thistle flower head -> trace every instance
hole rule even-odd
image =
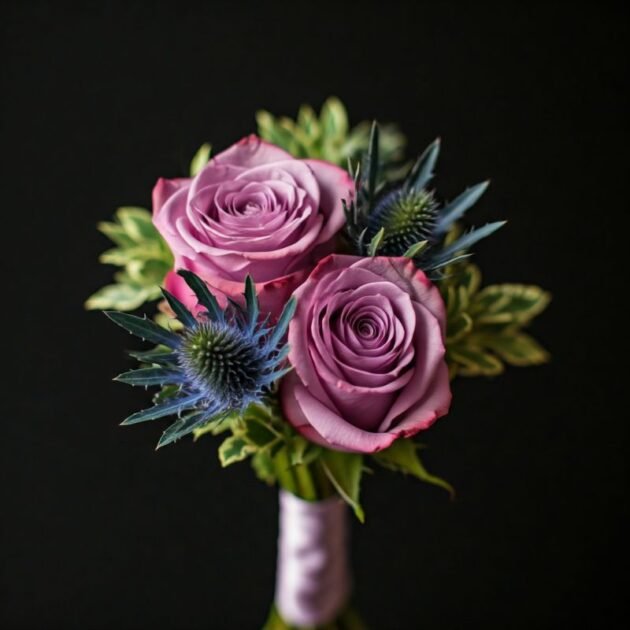
[[[232,302],[223,310],[201,279],[190,271],[179,271],[187,284],[195,293],[203,310],[198,319],[174,296],[163,289],[164,296],[183,328],[180,334],[162,328],[150,320],[119,312],[107,312],[108,317],[131,333],[166,348],[132,354],[142,363],[150,366],[126,372],[115,379],[133,385],[157,385],[163,388],[152,407],[133,414],[121,423],[125,425],[176,415],[177,419],[164,433],[158,444],[158,448],[174,441],[211,421],[220,422],[227,414],[244,410],[249,404],[260,401],[269,392],[270,386],[288,370],[283,367],[288,348],[284,342],[285,333],[295,307],[294,299],[288,302],[275,326],[268,325],[268,318],[259,322],[259,308],[253,281],[248,277],[245,283],[245,306]]]
[[[198,389],[211,391],[216,399],[222,401],[225,406],[238,407],[244,402],[256,397],[259,392],[259,384],[264,380],[268,370],[267,352],[257,342],[236,327],[223,325],[211,321],[201,323],[195,327],[186,331],[178,350],[179,362],[190,382]]]
[[[399,187],[381,196],[368,217],[368,229],[366,235],[370,241],[377,234],[380,229],[384,229],[384,235],[379,251],[381,255],[390,256],[399,256],[415,244],[419,242],[431,239],[437,215],[438,205],[435,200],[433,192],[423,190],[408,190],[403,187]]]
[[[407,256],[413,258],[417,266],[424,271],[433,279],[439,278],[444,267],[471,255],[469,249],[476,243],[501,227],[505,222],[494,222],[477,229],[473,229],[448,244],[446,237],[451,228],[481,196],[488,186],[488,182],[483,182],[468,189],[448,204],[440,207],[433,192],[425,188],[432,178],[440,147],[440,140],[436,139],[422,154],[404,180],[393,185],[386,185],[380,171],[378,126],[374,122],[369,146],[362,163],[355,173],[357,194],[355,199],[343,203],[346,214],[346,232],[353,246],[359,255]]]

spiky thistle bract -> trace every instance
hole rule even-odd
[[[386,185],[380,171],[378,125],[373,123],[369,146],[360,165],[355,169],[356,198],[343,203],[346,214],[346,232],[352,245],[359,255],[373,256],[377,253],[388,256],[405,256],[413,258],[417,266],[424,271],[433,279],[438,279],[446,266],[469,257],[471,247],[500,228],[506,222],[502,221],[489,223],[482,227],[469,230],[450,243],[446,243],[446,236],[453,226],[478,200],[485,191],[489,182],[483,182],[469,188],[449,203],[441,206],[435,198],[434,192],[426,189],[433,176],[440,149],[440,140],[436,139],[420,156],[404,180],[393,185]]]
[[[197,428],[210,422],[220,422],[229,414],[241,412],[252,403],[261,402],[274,382],[288,371],[284,364],[289,349],[284,340],[287,327],[295,309],[294,298],[287,303],[275,325],[269,325],[269,317],[261,319],[254,283],[248,275],[245,282],[244,307],[231,300],[224,310],[201,279],[192,272],[181,270],[180,274],[195,294],[202,309],[196,318],[184,304],[163,288],[162,293],[183,328],[179,334],[166,329],[148,319],[116,311],[104,312],[110,319],[132,334],[158,345],[156,349],[130,354],[147,366],[120,374],[115,380],[135,386],[160,386],[163,391],[155,397],[153,406],[135,413],[121,423],[127,425],[173,416],[177,418],[165,431],[158,443],[158,448],[175,441]]]

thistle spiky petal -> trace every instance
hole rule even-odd
[[[294,298],[287,303],[276,325],[269,326],[269,315],[261,318],[254,282],[248,277],[245,282],[244,306],[235,302],[222,309],[204,282],[192,272],[180,271],[181,275],[195,294],[203,310],[198,319],[171,293],[162,291],[183,329],[179,334],[165,330],[150,320],[123,313],[107,312],[108,317],[131,333],[167,348],[130,353],[145,366],[122,374],[114,380],[137,386],[161,386],[162,390],[152,407],[132,414],[122,424],[129,425],[174,415],[178,418],[163,434],[157,447],[172,443],[208,421],[219,420],[232,412],[239,412],[252,403],[261,401],[276,380],[285,373],[288,348],[284,342],[287,327],[295,308]]]

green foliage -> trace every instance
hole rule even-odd
[[[115,283],[105,286],[91,296],[85,303],[86,309],[114,309],[124,311],[134,310],[146,302],[160,297],[160,287],[167,272],[172,268],[173,262],[172,254],[153,224],[148,210],[135,207],[125,207],[117,209],[114,222],[103,222],[98,225],[98,229],[115,243],[116,247],[106,251],[98,258],[101,262],[123,268],[114,275]]]
[[[204,435],[227,434],[219,448],[219,458],[224,467],[250,458],[252,467],[259,479],[270,485],[277,483],[283,488],[305,500],[320,500],[337,493],[351,506],[359,520],[364,521],[364,513],[359,501],[360,480],[363,468],[363,459],[361,455],[327,450],[303,438],[282,417],[276,400],[271,397],[263,404],[251,404],[242,414],[231,414],[222,419],[194,429],[193,433],[196,439]]]
[[[369,142],[371,123],[365,120],[350,130],[346,108],[337,97],[329,97],[324,103],[318,116],[310,105],[301,105],[296,121],[286,117],[276,117],[267,111],[261,110],[257,112],[258,136],[286,150],[296,157],[321,159],[345,167],[349,160],[356,160],[367,149]],[[406,140],[404,136],[395,125],[382,125],[381,130],[380,149],[383,166],[390,167],[398,163],[403,159]]]
[[[247,456],[252,454],[256,448],[243,437],[236,435],[232,435],[224,440],[224,442],[220,445],[218,453],[221,464],[225,467],[233,463],[244,460]]]
[[[195,429],[194,433],[195,439],[207,434],[217,435],[229,431],[230,435],[224,440],[219,449],[219,457],[223,466],[228,466],[249,456],[267,452],[283,438],[277,427],[281,420],[275,416],[271,406],[259,404],[252,404],[240,414],[233,413],[228,416],[218,425],[209,424]],[[267,475],[265,480],[269,480]]]
[[[439,487],[446,490],[453,499],[456,493],[453,488],[448,482],[441,478],[431,474],[426,470],[419,457],[418,450],[422,447],[409,439],[398,439],[387,449],[376,453],[372,456],[374,460],[382,466],[391,470],[414,476],[422,481]]]
[[[364,522],[365,518],[364,512],[359,502],[360,484],[363,468],[363,456],[360,454],[328,450],[322,452],[322,465],[327,476],[340,496],[351,506],[360,522]]]
[[[541,345],[521,329],[526,326],[547,307],[551,298],[549,293],[536,286],[517,284],[503,284],[488,286],[481,290],[481,273],[474,264],[465,264],[451,269],[439,286],[447,307],[447,359],[451,376],[494,376],[504,372],[504,363],[515,366],[529,366],[542,364],[549,360],[549,354]]]
[[[195,154],[191,161],[189,169],[189,173],[191,177],[194,177],[208,162],[210,158],[212,147],[211,143],[203,143]]]

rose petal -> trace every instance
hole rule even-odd
[[[339,450],[370,453],[382,450],[390,446],[396,436],[391,433],[376,433],[360,429],[350,424],[314,397],[294,375],[289,374],[282,383],[282,404],[283,414],[296,429],[306,435],[309,439]]]
[[[191,178],[179,178],[171,179],[159,178],[152,191],[152,205],[153,215],[157,214],[164,204],[174,193],[183,188],[188,189],[191,182]]]
[[[243,138],[238,142],[226,150],[216,155],[212,161],[216,164],[221,164],[235,166],[243,168],[251,168],[259,165],[294,159],[291,155],[282,149],[261,139],[255,135],[252,134]]]

